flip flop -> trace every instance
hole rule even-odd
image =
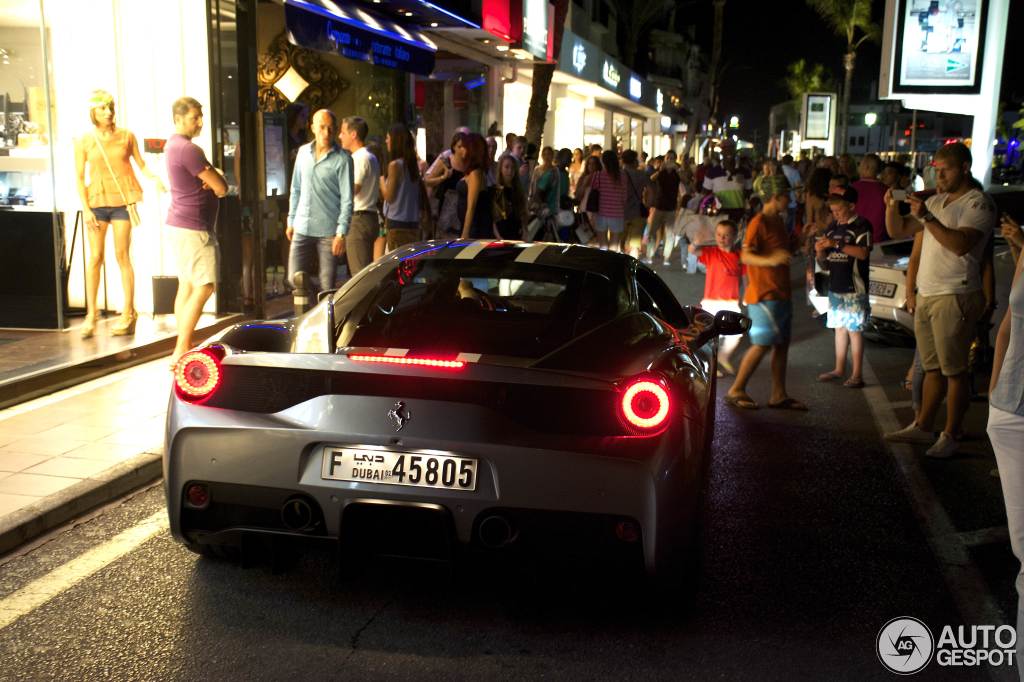
[[[791,397],[787,397],[781,401],[774,403],[770,402],[766,405],[770,408],[775,409],[799,411],[808,411],[808,407],[800,401]]]
[[[857,389],[864,388],[865,384],[863,380],[857,380],[847,379],[842,385],[848,388]]]
[[[754,410],[759,408],[758,404],[752,400],[749,396],[744,395],[736,396],[727,395],[723,398],[726,404],[740,409]]]
[[[821,374],[817,376],[817,381],[822,382],[830,382],[842,378],[842,375],[838,374],[834,372],[827,372]]]

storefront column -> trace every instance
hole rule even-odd
[[[448,80],[444,85],[443,95],[444,125],[442,137],[447,138],[453,134],[458,124],[457,123],[454,100],[454,83]]]
[[[614,124],[612,111],[605,109],[603,111],[605,120],[604,129],[604,142],[602,146],[604,150],[613,149],[614,151]]]
[[[489,66],[487,80],[487,107],[486,122],[488,126],[493,122],[498,122],[498,126],[503,135],[507,132],[504,127],[503,114],[503,103],[504,85],[501,66]],[[498,150],[499,154],[504,148],[504,140],[499,140]]]

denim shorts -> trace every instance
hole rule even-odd
[[[748,305],[747,314],[751,321],[749,332],[750,342],[755,345],[768,346],[784,344],[789,342],[791,335],[792,305],[790,301],[770,300]]]
[[[126,206],[117,206],[115,207],[95,207],[91,209],[97,221],[108,223],[116,220],[130,222],[130,217]]]

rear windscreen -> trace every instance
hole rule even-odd
[[[341,292],[334,308],[338,335],[337,347],[405,348],[416,353],[456,354],[461,352],[533,358],[540,358],[581,334],[622,314],[630,303],[624,283],[598,273],[526,263],[452,259],[408,259],[369,271]]]

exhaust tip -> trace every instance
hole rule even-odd
[[[303,497],[292,497],[287,500],[282,507],[281,512],[281,518],[282,522],[289,530],[296,531],[306,531],[310,530],[314,527],[316,519],[316,515],[311,505],[307,499]]]
[[[486,547],[490,549],[497,549],[508,545],[515,541],[517,537],[512,525],[506,517],[498,515],[493,515],[485,518],[480,522],[478,533],[481,543]]]

